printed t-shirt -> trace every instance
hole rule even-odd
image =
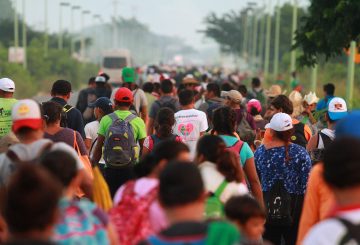
[[[110,244],[107,234],[107,228],[109,221],[107,215],[93,203],[85,199],[79,201],[62,198],[59,203],[60,219],[57,223],[55,229],[54,240],[60,244],[88,244],[92,245],[101,244]]]
[[[146,134],[145,124],[143,120],[139,117],[138,117],[133,120],[129,123],[132,125],[135,139],[138,140],[144,139],[147,135]],[[108,130],[112,123],[112,120],[108,114],[101,119],[98,132],[99,135],[106,137]],[[131,112],[130,111],[120,110],[116,110],[115,112],[118,117],[123,120],[131,114]]]
[[[216,168],[216,164],[209,162],[204,162],[199,165],[200,172],[203,180],[204,180],[204,184],[205,188],[208,192],[215,193],[215,192],[224,180],[225,178]],[[227,184],[227,185],[222,193],[220,197],[220,200],[224,203],[230,199],[230,197],[238,195],[244,195],[248,193],[248,189],[246,185],[242,183],[231,182]]]
[[[254,155],[251,149],[248,144],[249,143],[243,142],[243,146],[242,147],[239,156],[240,154],[241,165],[244,167],[246,163],[247,160],[253,157],[254,157]],[[234,145],[238,140],[239,139],[234,136],[222,135],[219,135],[224,141],[226,145],[226,147],[230,147]]]
[[[207,222],[203,222],[190,221],[186,222],[175,223],[157,235],[150,236],[147,240],[139,243],[139,245],[154,245],[158,244],[167,245],[187,244],[210,245],[236,245],[241,244],[241,237],[236,227],[229,223],[221,221]]]
[[[313,227],[305,238],[303,245],[339,245],[341,240],[347,233],[347,229],[341,222],[336,219],[336,217],[339,217],[350,222],[351,223],[358,226],[360,223],[360,205],[352,205],[354,206],[344,207],[338,208],[331,216],[331,218],[325,220]],[[348,244],[359,244],[354,242],[353,243],[349,242]]]
[[[265,192],[270,191],[272,186],[276,183],[277,180],[283,180],[285,189],[290,193],[293,194],[301,195],[305,193],[309,173],[312,165],[310,157],[305,148],[302,147],[296,144],[291,143],[288,147],[288,152],[290,160],[286,163],[285,156],[285,146],[266,149],[263,144],[254,153],[257,172],[259,176],[263,191]]]
[[[17,101],[16,99],[12,98],[0,98],[0,138],[4,136],[11,131],[12,123],[11,111],[13,106]]]
[[[191,159],[194,159],[195,155],[196,147],[197,142],[200,137],[200,132],[205,132],[208,128],[208,124],[206,115],[204,112],[194,109],[187,110],[182,110],[175,113],[175,118],[176,122],[173,129],[173,132],[182,138],[183,142],[189,146]]]

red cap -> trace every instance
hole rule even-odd
[[[133,102],[133,95],[131,91],[128,88],[122,87],[118,89],[115,95],[115,100],[119,102]]]

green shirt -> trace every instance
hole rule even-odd
[[[138,117],[133,120],[129,123],[133,126],[135,140],[140,140],[146,138],[147,135],[144,121],[139,117]],[[105,137],[108,130],[112,123],[112,122],[111,118],[107,115],[101,119],[99,127],[98,134],[103,136]],[[123,111],[117,110],[115,112],[118,117],[123,120],[132,113],[129,111]]]
[[[0,98],[0,138],[4,136],[11,131],[12,123],[11,111],[13,106],[17,101],[16,99],[10,98]]]

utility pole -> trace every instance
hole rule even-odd
[[[346,91],[346,98],[347,104],[350,109],[352,108],[353,100],[354,81],[355,63],[356,45],[356,41],[351,41],[350,45],[350,49],[348,61],[348,70],[347,74]]]
[[[75,10],[79,10],[82,8],[79,6],[72,6],[71,11],[71,25],[70,30],[71,28],[70,38],[71,36],[70,45],[70,52],[71,56],[73,54],[75,50],[74,41],[74,33],[75,29],[74,14]]]
[[[91,12],[86,10],[82,11],[81,20],[81,40],[80,47],[81,45],[80,50],[81,58],[84,59],[85,59],[85,44],[84,27],[84,16],[87,14],[91,14],[89,13]]]
[[[244,29],[243,34],[244,32],[243,37],[243,46],[242,44],[243,57],[246,58],[247,52],[247,48],[248,30],[247,25],[248,27],[247,20],[248,16],[247,15],[247,10],[245,10],[244,12],[243,10],[244,16],[244,26],[243,31]]]
[[[264,53],[265,35],[265,30],[266,20],[264,15],[263,15],[265,11],[265,7],[264,7],[261,12],[260,17],[261,17],[260,24],[260,28],[259,45],[259,66],[260,70],[262,70],[264,69],[263,64],[264,66],[264,60],[263,62],[264,57]]]
[[[19,43],[19,38],[18,27],[18,23],[17,6],[17,0],[14,0],[13,5],[14,3],[14,41],[15,51],[15,55],[17,58],[17,54]]]
[[[281,13],[281,9],[279,5],[279,0],[276,7],[276,18],[275,31],[275,35],[274,60],[274,66],[273,75],[275,79],[279,74],[279,55],[280,37],[280,27]]]
[[[59,18],[59,36],[58,47],[61,51],[63,48],[63,28],[62,24],[63,26],[62,19],[62,7],[70,6],[70,4],[66,2],[62,2],[60,3]]]
[[[264,75],[264,82],[266,83],[268,78],[269,72],[270,51],[271,27],[271,12],[270,14],[271,6],[270,7],[271,0],[269,2],[269,4],[267,13],[267,17],[266,34],[265,52],[265,56]]]
[[[258,19],[256,15],[254,13],[253,19],[254,17],[254,23],[253,40],[252,53],[252,57],[253,63],[252,61],[253,68],[254,73],[256,69],[256,64],[257,56],[256,58],[257,47],[258,31]]]
[[[26,53],[27,47],[27,38],[26,21],[26,9],[25,0],[23,0],[22,3],[23,21],[22,30],[22,42],[24,55],[23,66],[25,70],[27,67],[27,51]]]
[[[295,34],[297,27],[297,0],[293,0],[293,10],[292,27],[291,40],[291,44],[292,46],[295,45]],[[290,72],[292,72],[296,71],[296,50],[294,49],[292,49],[291,53],[291,57]]]
[[[116,49],[118,44],[118,34],[117,17],[118,15],[117,10],[118,4],[118,0],[114,0],[113,3],[113,12],[114,10],[113,15],[114,13],[113,20],[113,49]]]
[[[48,15],[47,11],[48,7],[48,0],[44,0],[44,57],[47,57],[48,55]]]

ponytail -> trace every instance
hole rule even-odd
[[[169,108],[165,107],[160,109],[156,117],[155,124],[155,128],[157,136],[161,139],[167,138],[171,136],[172,134],[172,128],[175,123],[174,112]]]
[[[223,175],[224,175],[227,182],[235,182],[239,183],[243,181],[244,180],[244,176],[242,168],[240,164],[239,163],[239,157],[236,153],[232,151],[227,149],[223,149],[217,162],[216,161],[217,170]]]
[[[281,131],[273,131],[275,132],[275,136],[279,139],[285,143],[285,162],[288,163],[291,159],[289,153],[289,146],[291,142],[291,137],[293,136],[294,132],[294,128],[290,129],[289,130],[280,132]]]

